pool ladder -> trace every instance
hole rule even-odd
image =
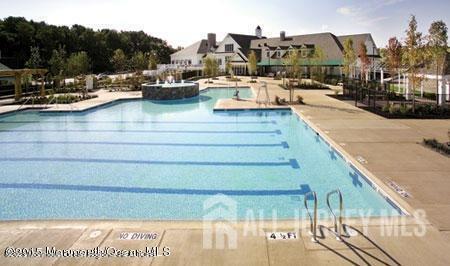
[[[342,221],[343,205],[343,199],[342,194],[338,188],[328,193],[326,198],[327,204],[329,211],[333,218],[334,224],[334,229],[333,233],[335,234],[338,241],[342,241],[342,231],[343,225]],[[318,242],[317,237],[317,195],[315,191],[311,191],[305,194],[304,203],[310,222],[310,235],[312,235],[312,242]],[[339,195],[338,196],[339,202],[339,216],[337,217],[332,208],[330,202],[330,197],[335,194]],[[314,211],[312,215],[308,207],[308,198],[313,196],[314,206]]]

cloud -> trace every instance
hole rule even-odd
[[[329,25],[324,24],[324,25],[321,26],[321,28],[322,32],[325,32],[329,30]]]
[[[337,8],[336,12],[341,15],[352,18],[353,21],[361,25],[366,26],[371,26],[381,21],[388,19],[388,17],[384,16],[374,16],[374,13],[380,9],[386,7],[391,6],[405,1],[407,0],[371,0],[373,1],[368,1],[363,4],[351,6],[344,6]]]
[[[339,14],[347,16],[353,16],[357,15],[358,11],[357,8],[348,6],[343,6],[345,7],[340,7],[336,10]]]

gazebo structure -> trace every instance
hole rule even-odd
[[[3,77],[14,77],[15,79],[15,100],[17,101],[21,99],[22,95],[22,76],[25,75],[40,75],[42,79],[40,94],[41,96],[45,96],[45,84],[44,80],[45,74],[49,71],[46,69],[12,69],[10,70],[4,70],[0,71],[0,78]]]

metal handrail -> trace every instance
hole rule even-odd
[[[19,111],[31,98],[27,98],[27,100],[20,105],[19,108],[16,109],[15,112]]]
[[[312,235],[312,239],[310,239],[314,242],[318,242],[317,239],[317,197],[316,192],[312,191],[309,192],[305,194],[304,203],[308,215],[310,220],[310,234]],[[312,216],[309,210],[307,200],[310,195],[313,196],[314,202],[314,212]]]
[[[341,232],[343,224],[342,222],[343,204],[343,199],[342,194],[339,189],[337,189],[332,191],[327,194],[327,204],[330,212],[334,219],[334,230],[336,235],[336,239],[340,241],[341,241]],[[339,198],[339,218],[337,218],[331,207],[330,202],[330,196],[334,194],[338,194]],[[338,226],[338,222],[339,220],[339,224]]]

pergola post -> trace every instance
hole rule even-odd
[[[15,101],[17,101],[21,99],[22,95],[21,79],[22,75],[19,73],[15,73],[14,78],[15,76]]]

